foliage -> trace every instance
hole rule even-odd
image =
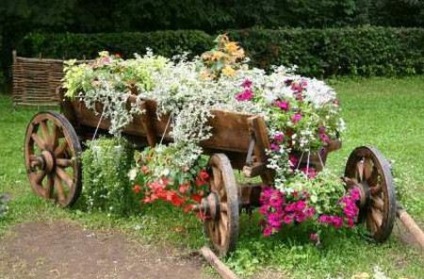
[[[171,57],[182,52],[188,51],[194,54],[199,54],[211,48],[212,44],[212,37],[202,31],[190,30],[171,30],[169,31],[160,31],[140,33],[136,32],[106,33],[85,34],[73,33],[30,33],[22,40],[18,48],[18,53],[23,56],[27,56],[32,57],[41,55],[45,57],[63,59],[69,59],[73,58],[82,59],[91,59],[97,57],[99,50],[104,50],[108,51],[112,54],[118,54],[124,58],[129,58],[133,57],[134,53],[145,54],[148,47],[156,54],[167,57]]]
[[[89,142],[88,147],[83,153],[82,157],[83,171],[83,197],[84,205],[88,211],[100,211],[115,215],[127,215],[134,212],[138,208],[136,200],[131,190],[131,186],[129,182],[128,175],[133,159],[133,150],[129,144],[121,138],[115,139],[100,138]]]
[[[83,100],[87,108],[91,109],[103,117],[111,120],[109,131],[112,134],[118,136],[123,128],[132,121],[134,115],[140,114],[142,112],[137,102],[129,102],[128,98],[133,92],[138,90],[139,92],[150,91],[153,86],[152,81],[152,76],[157,72],[161,72],[168,60],[162,57],[154,57],[150,52],[143,57],[136,55],[136,59],[124,60],[118,56],[114,56],[103,50],[98,59],[87,64],[85,63],[75,64],[77,60],[72,60],[65,62],[65,73],[63,87],[67,89],[66,97],[73,98],[78,97]],[[101,103],[101,107],[97,106]]]
[[[262,211],[270,225],[267,235],[279,230],[284,218],[290,218],[300,223],[315,216],[318,221],[323,218],[340,220],[335,226],[343,222],[342,217],[330,215],[334,213],[332,208],[322,212],[314,208],[317,198],[328,198],[306,188],[305,174],[298,172],[299,164],[295,164],[289,156],[295,152],[308,153],[320,151],[337,138],[344,128],[344,123],[339,115],[340,110],[335,92],[323,82],[295,75],[283,67],[278,67],[269,75],[259,69],[251,68],[241,62],[244,52],[235,42],[231,42],[226,35],[220,35],[216,41],[217,47],[190,62],[181,57],[180,62],[171,62],[161,57],[147,56],[133,60],[120,60],[105,54],[90,64],[68,65],[64,79],[65,87],[72,90],[66,96],[75,97],[76,90],[85,103],[92,104],[99,102],[109,109],[106,116],[114,123],[121,117],[123,105],[118,103],[118,109],[110,104],[117,98],[128,95],[128,80],[123,79],[131,73],[131,86],[138,88],[138,98],[156,100],[159,116],[169,116],[162,119],[172,128],[173,143],[167,146],[159,145],[142,153],[139,158],[141,162],[132,176],[139,177],[134,191],[144,193],[144,202],[151,202],[160,199],[168,201],[177,206],[184,206],[194,195],[199,197],[207,191],[195,187],[207,186],[207,179],[200,186],[195,183],[202,172],[207,177],[201,158],[202,150],[199,146],[200,141],[209,139],[214,133],[207,123],[212,116],[211,108],[223,108],[235,112],[240,110],[244,113],[263,115],[266,120],[272,143],[271,148],[267,152],[269,156],[268,168],[277,172],[273,186],[287,199],[292,196],[293,202],[305,204],[307,195],[312,195],[308,213],[301,212],[293,218],[280,212],[283,205],[289,208],[297,205],[285,205],[285,201],[280,200],[276,206],[271,199],[264,199],[265,203]],[[352,226],[358,210],[355,206],[354,214],[347,216],[349,226]],[[336,202],[330,206],[339,206],[341,194],[330,190],[329,194],[336,195]],[[96,98],[104,89],[108,89],[103,98]],[[305,185],[298,189],[293,189],[295,182]],[[313,179],[309,172],[309,164],[306,169],[307,179]],[[328,181],[320,177],[316,181],[324,184]],[[298,201],[295,192],[302,196]],[[315,189],[326,189],[320,186]]]
[[[201,199],[208,190],[209,175],[206,170],[207,160],[205,157],[195,154],[195,160],[191,167],[179,165],[175,158],[179,153],[178,146],[174,145],[167,146],[159,145],[152,148],[147,148],[141,152],[136,154],[137,167],[130,172],[130,178],[134,185],[133,190],[144,203],[151,203],[157,200],[162,200],[168,202],[177,207],[182,207],[186,212],[190,211],[192,205],[200,203]]]
[[[356,28],[306,29],[283,29],[275,30],[259,29],[237,30],[229,32],[230,37],[240,42],[246,51],[246,55],[250,57],[254,66],[267,69],[274,65],[298,65],[300,74],[308,76],[323,77],[345,75],[374,76],[385,76],[419,74],[424,73],[424,54],[422,46],[424,39],[424,29],[405,28],[361,27]]]
[[[357,28],[308,29],[280,29],[276,30],[258,29],[231,30],[228,34],[231,39],[240,42],[251,62],[251,66],[269,70],[272,65],[297,65],[299,74],[306,76],[322,77],[347,75],[370,76],[386,76],[420,74],[424,73],[423,51],[424,29],[408,28],[361,27]],[[155,54],[170,57],[182,50],[189,50],[194,54],[200,54],[212,47],[212,37],[200,31],[162,31],[164,32],[108,34],[44,34],[34,33],[26,36],[17,52],[24,56],[37,56],[41,53],[43,57],[62,58],[94,58],[101,49],[108,50],[111,54],[120,53],[123,58],[133,57],[133,53],[145,53],[146,47],[151,47]]]

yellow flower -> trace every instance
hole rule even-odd
[[[216,61],[221,59],[221,58],[225,56],[225,53],[224,53],[220,51],[216,51],[212,53],[211,58],[212,61]]]
[[[232,42],[228,42],[226,45],[225,43],[225,47],[224,47],[227,52],[232,55],[233,53],[237,52],[239,48],[237,44],[238,43]]]
[[[222,74],[224,74],[226,76],[230,77],[234,76],[236,71],[231,67],[232,66],[227,65],[222,69]]]

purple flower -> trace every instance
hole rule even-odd
[[[276,104],[281,110],[288,111],[289,109],[289,102],[285,101],[282,101],[278,100],[277,102],[276,100]]]
[[[279,151],[280,150],[280,146],[278,144],[272,143],[270,145],[270,149],[275,152]]]
[[[298,212],[295,217],[296,222],[300,223],[305,221],[307,218],[307,216],[302,212]]]
[[[319,136],[322,142],[327,143],[331,142],[330,141],[330,139],[328,135],[324,133],[320,133],[322,134],[319,134]]]
[[[269,205],[273,207],[277,210],[281,211],[281,209],[284,203],[284,198],[281,196],[273,196],[269,201]]]
[[[278,143],[279,143],[283,142],[284,138],[284,134],[280,132],[279,132],[275,134],[273,140]]]
[[[263,235],[266,237],[267,237],[271,236],[274,232],[272,227],[270,226],[266,226],[263,231]]]
[[[297,114],[292,115],[291,120],[294,124],[298,123],[302,118],[302,115],[299,113],[295,113]]]
[[[331,220],[329,215],[321,215],[320,217],[319,215],[318,222],[326,224],[330,223],[330,219]]]
[[[306,214],[308,218],[312,217],[315,213],[316,212],[314,208],[312,207],[308,207],[305,212],[305,214]]]
[[[243,92],[239,93],[236,95],[236,99],[239,101],[251,101],[249,100],[253,99],[253,92],[250,88],[246,88]]]
[[[296,204],[294,203],[290,203],[286,205],[284,209],[285,212],[294,212],[296,209]]]
[[[302,200],[298,201],[295,204],[295,210],[299,211],[303,211],[305,209],[306,205],[306,203]]]
[[[248,80],[250,79],[245,79],[242,84],[242,87],[245,88],[250,88],[252,84],[252,81]]]
[[[332,218],[331,222],[334,227],[337,228],[337,229],[342,227],[343,223],[343,219],[341,217],[337,216],[333,216],[330,218]]]
[[[282,220],[283,223],[286,224],[291,224],[293,221],[293,216],[291,215],[287,215],[289,214],[285,215],[284,216]]]
[[[282,218],[281,214],[277,213],[272,213],[267,216],[267,220],[269,225],[275,228],[281,228]]]

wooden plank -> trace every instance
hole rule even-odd
[[[422,249],[424,249],[424,233],[421,229],[409,214],[403,209],[397,209],[397,214],[402,223],[413,236]]]
[[[212,250],[205,246],[200,249],[200,252],[205,259],[210,263],[212,267],[214,267],[216,271],[220,274],[222,278],[227,279],[237,279],[238,277],[214,254]]]
[[[270,148],[270,143],[269,141],[267,128],[263,117],[257,116],[253,116],[248,119],[249,127],[250,132],[254,138],[255,142],[254,152],[256,161],[255,163],[261,163],[267,165],[267,156],[265,150]],[[260,175],[264,184],[271,185],[274,183],[274,172],[268,169],[264,169]]]

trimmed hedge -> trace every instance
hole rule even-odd
[[[370,76],[377,75],[385,76],[398,75],[424,74],[424,28],[400,28],[362,27],[360,28],[302,29],[282,29],[276,30],[260,29],[233,30],[228,32],[232,40],[239,41],[246,51],[251,60],[252,65],[262,68],[268,69],[273,65],[297,65],[299,74],[310,76],[321,77],[348,75]],[[181,50],[190,50],[195,54],[199,54],[212,47],[214,37],[200,31],[178,31],[163,31],[143,33],[83,34],[31,34],[25,37],[18,52],[22,56],[39,56],[57,58],[94,58],[100,50],[108,50],[114,53],[119,52],[125,57],[131,57],[134,52],[141,54],[145,52],[146,46],[152,48],[155,53],[170,56]]]
[[[237,30],[229,32],[231,38],[240,42],[247,51],[247,54],[255,65],[262,68],[268,68],[272,65],[298,65],[299,73],[303,75],[321,77],[347,75],[371,76],[376,75],[386,76],[397,75],[424,74],[424,28],[397,28],[363,27],[361,28],[312,29],[252,30]]]
[[[81,59],[90,59],[98,56],[98,52],[102,50],[107,50],[114,54],[118,53],[126,58],[133,57],[134,53],[142,54],[146,52],[146,48],[151,48],[155,53],[169,57],[182,51],[191,51],[192,53],[199,54],[211,48],[213,44],[213,37],[201,31],[195,30],[187,30],[179,31],[162,31],[142,33],[134,32],[112,33],[82,34],[62,33],[56,34],[32,33],[26,36],[18,47],[18,52],[19,56],[36,57],[40,56],[49,58],[68,59],[74,58]]]

